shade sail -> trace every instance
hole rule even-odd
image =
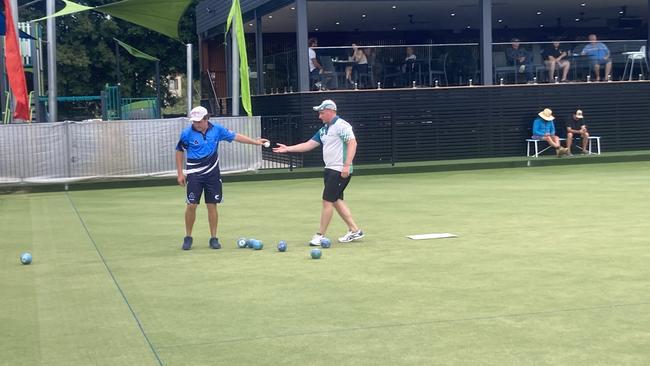
[[[115,38],[113,38],[117,43],[133,56],[135,57],[144,59],[152,61],[159,61],[159,59],[143,52]]]
[[[33,21],[38,21],[88,10],[93,10],[116,17],[129,22],[160,33],[174,39],[179,39],[178,30],[178,26],[180,19],[192,0],[127,0],[95,7],[89,7],[77,4],[68,0],[61,0],[66,4],[65,8],[48,17],[39,18]]]

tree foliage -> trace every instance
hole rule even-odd
[[[186,52],[185,43],[197,44],[195,20],[195,7],[198,0],[194,0],[181,19],[179,26],[180,42],[137,25],[93,11],[88,11],[56,18],[57,38],[57,64],[58,94],[67,96],[98,95],[107,84],[117,84],[116,65],[116,38],[148,54],[160,59],[161,78],[162,85],[161,94],[169,104],[175,102],[168,92],[166,75],[184,74],[186,69]],[[155,62],[133,57],[124,50],[119,49],[119,60],[121,91],[123,97],[141,97],[154,96]],[[45,15],[45,1],[20,9],[20,20],[36,19]],[[76,1],[82,5],[95,6],[110,3],[115,1],[93,0],[94,1]],[[195,70],[198,63],[198,53],[194,52]],[[45,28],[45,20],[41,24],[44,34]]]

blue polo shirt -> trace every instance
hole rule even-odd
[[[176,148],[177,151],[186,151],[188,160],[199,160],[213,155],[217,151],[219,142],[223,140],[231,142],[235,139],[236,133],[227,129],[221,125],[208,122],[208,127],[204,134],[196,130],[190,125],[182,131]]]
[[[590,43],[585,46],[582,52],[586,55],[592,60],[604,60],[607,55],[609,54],[609,50],[605,44],[599,42],[594,45]]]

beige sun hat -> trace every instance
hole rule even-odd
[[[552,110],[548,108],[545,108],[542,112],[538,113],[538,116],[547,121],[553,121],[554,119],[553,115],[552,114]]]
[[[577,110],[575,113],[576,118],[581,119],[583,119],[584,118],[582,110]]]

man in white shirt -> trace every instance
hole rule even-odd
[[[348,226],[348,232],[337,240],[344,243],[362,239],[365,233],[357,226],[347,205],[343,199],[343,193],[350,181],[353,170],[352,162],[356,153],[357,143],[351,125],[337,115],[337,105],[331,100],[325,100],[318,106],[312,108],[319,113],[319,117],[324,125],[310,140],[299,144],[289,146],[278,143],[278,147],[272,149],[276,153],[307,152],[321,145],[323,149],[323,159],[325,164],[324,179],[324,188],[322,198],[322,207],[319,231],[314,235],[308,244],[312,246],[320,246],[335,210]]]
[[[310,38],[308,43],[309,47],[308,54],[309,52],[309,71],[310,85],[314,86],[314,84],[320,82],[320,74],[323,69],[322,65],[318,61],[316,53],[313,47],[317,47],[317,38]]]

